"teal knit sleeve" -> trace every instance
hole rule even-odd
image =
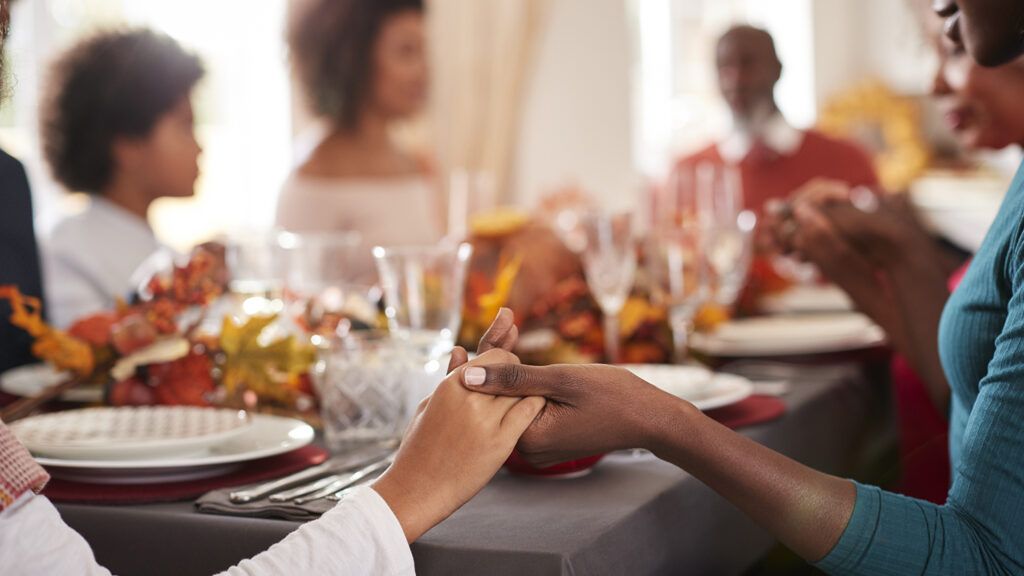
[[[987,360],[987,373],[978,384],[976,398],[964,398],[969,408],[959,445],[959,456],[947,505],[941,506],[858,485],[854,512],[838,544],[817,566],[831,574],[870,575],[945,574],[1024,574],[1024,260],[1020,256],[1019,223],[1014,223],[1015,230],[1001,259],[1005,263],[1006,297],[1006,320],[995,342],[994,353]],[[957,338],[956,342],[944,342],[944,349],[956,349],[958,354],[991,354],[992,341],[983,346],[970,339],[980,332],[974,329],[970,308],[957,312],[962,318],[953,318],[956,330],[944,331],[943,338]]]

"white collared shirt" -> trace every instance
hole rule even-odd
[[[414,561],[400,524],[385,501],[371,487],[363,487],[356,490],[318,520],[307,523],[268,550],[227,570],[221,576],[268,576],[286,574],[357,576],[365,575],[402,576],[415,574]],[[79,574],[85,576],[109,576],[110,572],[98,565],[88,543],[65,523],[47,498],[29,492],[0,514],[0,565],[5,573],[25,575]],[[130,535],[126,535],[125,547],[131,549]]]
[[[780,112],[775,112],[765,120],[755,127],[743,126],[734,123],[729,135],[717,145],[718,151],[723,160],[730,164],[738,164],[748,155],[756,139],[760,138],[765,145],[780,156],[788,156],[797,152],[804,140],[804,133],[790,125]]]
[[[162,247],[146,221],[101,197],[93,196],[85,210],[60,222],[49,236],[41,242],[44,287],[47,301],[48,318],[57,328],[64,328],[83,316],[114,308],[116,298],[127,298],[137,287],[131,285],[132,274],[144,260]]]

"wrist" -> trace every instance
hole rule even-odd
[[[389,470],[370,486],[386,503],[398,521],[406,537],[407,542],[411,544],[431,528],[436,521],[431,520],[429,512],[430,505],[424,505],[424,501],[417,497],[414,491],[403,485],[403,482]]]
[[[897,273],[904,270],[909,266],[915,266],[924,261],[930,260],[934,246],[929,237],[921,235],[910,229],[904,229],[895,235],[891,240],[872,247],[871,252],[874,259],[885,269],[891,272]]]
[[[642,415],[643,447],[662,459],[666,459],[668,453],[679,447],[678,438],[686,436],[684,430],[690,427],[697,417],[701,414],[692,403],[671,396],[669,401],[661,401],[656,405],[656,409],[645,415]]]
[[[921,246],[908,251],[907,255],[901,258],[892,265],[886,267],[884,271],[894,287],[897,291],[901,288],[909,288],[913,291],[935,287],[943,294],[943,298],[948,295],[947,281],[948,276],[936,257],[931,247]]]

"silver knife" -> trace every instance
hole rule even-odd
[[[358,488],[372,484],[376,480],[380,477],[380,474],[376,474],[372,476],[364,479],[358,483],[333,494],[328,496],[327,499],[332,501],[339,502]]]
[[[316,481],[285,491],[272,494],[269,498],[270,501],[276,503],[282,503],[313,493],[317,492],[326,487],[336,484],[345,477],[339,474],[331,474]]]
[[[256,501],[281,491],[324,476],[353,469],[375,461],[391,451],[391,447],[381,447],[342,457],[332,458],[323,463],[285,477],[243,490],[230,493],[228,498],[232,503],[241,504]]]
[[[370,465],[345,477],[340,475],[338,479],[323,486],[316,491],[294,499],[294,503],[300,505],[317,500],[328,497],[346,489],[375,474],[381,473],[393,463],[394,459],[393,454],[387,458]]]

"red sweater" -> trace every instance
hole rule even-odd
[[[811,129],[805,132],[803,140],[796,152],[790,155],[779,155],[767,150],[760,154],[755,151],[748,155],[739,165],[747,208],[759,213],[769,199],[786,199],[796,190],[815,178],[825,178],[845,182],[853,186],[866,185],[875,186],[878,181],[870,158],[860,147],[850,142],[832,138]],[[699,152],[684,158],[677,163],[677,169],[692,168],[706,162],[716,165],[725,165],[716,145],[712,145]]]

